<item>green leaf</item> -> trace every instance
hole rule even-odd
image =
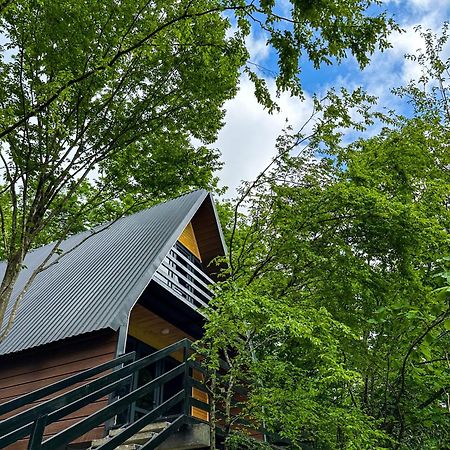
[[[444,328],[449,331],[450,331],[450,319],[446,319],[444,322]]]

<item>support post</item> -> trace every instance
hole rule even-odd
[[[186,341],[183,348],[183,360],[185,365],[184,374],[184,383],[183,381],[184,391],[183,414],[187,417],[191,416],[191,410],[190,399],[191,395],[190,388],[191,390],[190,375],[190,365],[188,360],[189,358],[189,343]]]
[[[45,416],[41,416],[34,422],[28,445],[28,450],[40,450],[41,448],[44,431],[47,423],[47,415],[43,415]]]

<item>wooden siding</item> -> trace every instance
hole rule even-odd
[[[198,246],[194,231],[191,223],[189,223],[183,231],[178,240],[182,244],[193,254],[198,258],[202,260]]]
[[[115,332],[108,330],[49,344],[45,346],[17,354],[0,357],[0,404],[19,396],[48,385],[84,370],[108,361],[115,357],[117,341],[117,337]],[[82,409],[67,416],[63,419],[48,426],[45,430],[44,436],[47,438],[59,432],[105,406],[109,400],[105,397]],[[103,436],[104,432],[103,427],[98,427],[74,442],[87,442]],[[25,450],[27,446],[27,440],[22,440],[8,447],[7,450]],[[53,397],[73,388],[73,386],[68,389],[62,390],[51,396]],[[38,404],[46,399],[34,403]],[[76,386],[84,384],[80,383]]]
[[[209,421],[209,413],[206,411],[192,405],[191,410],[192,416],[200,419],[205,421]],[[207,393],[197,388],[193,387],[192,390],[192,397],[196,399],[205,403],[209,403],[209,397]],[[199,381],[203,381],[204,377],[202,373],[197,370],[193,370],[193,378]]]
[[[128,334],[133,337],[156,349],[161,349],[184,338],[188,338],[192,340],[193,338],[146,308],[140,304],[136,304],[133,308],[130,316],[129,329]],[[176,359],[181,361],[182,357],[182,350],[173,355]],[[161,332],[168,330],[167,335]]]
[[[133,337],[156,349],[161,349],[184,338],[194,340],[191,336],[174,326],[140,304],[136,304],[132,310],[130,318],[128,334]],[[192,396],[198,400],[208,403],[208,398],[207,394],[193,387]],[[192,415],[203,420],[208,420],[208,413],[198,408],[192,407]],[[172,355],[176,359],[181,361],[184,353],[180,350]],[[201,374],[194,370],[194,377],[200,380]],[[170,332],[166,334],[161,333],[162,330]]]
[[[220,234],[213,207],[210,202],[204,202],[191,221],[197,242],[202,261],[206,271],[210,276],[218,272],[218,268],[210,265],[211,261],[218,256],[224,256],[224,251],[222,245]]]

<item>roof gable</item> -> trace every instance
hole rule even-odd
[[[209,202],[203,202],[194,215],[191,222],[203,264],[207,273],[212,277],[220,268],[220,267],[210,263],[218,256],[225,256],[226,252],[226,248],[221,228],[220,227],[216,209],[213,201]]]
[[[179,236],[198,210],[206,203],[214,208],[211,195],[206,190],[199,190],[120,219],[106,227],[104,225],[97,228],[98,233],[86,232],[69,237],[61,246],[64,251],[74,248],[56,264],[38,275],[19,308],[12,330],[0,345],[0,354],[12,353],[81,334],[106,328],[118,329],[120,325],[126,324],[130,310],[150,281],[156,270]],[[29,275],[50,251],[51,244],[29,253],[25,260],[26,267],[20,277],[15,289],[15,295],[20,291]],[[0,276],[4,270],[4,262],[0,268]]]

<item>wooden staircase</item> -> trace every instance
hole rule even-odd
[[[186,418],[179,417],[174,421],[178,423],[178,431],[170,432],[170,428],[175,426],[174,422],[167,422],[165,421],[153,423],[146,426],[134,434],[128,433],[129,437],[125,440],[120,436],[127,432],[129,427],[110,430],[109,434],[105,438],[94,440],[88,450],[101,450],[105,449],[128,450],[143,450],[147,449],[168,450],[197,450],[209,448],[210,441],[209,428],[207,424],[192,423],[192,421]],[[122,443],[116,445],[117,441]]]
[[[142,450],[204,448],[208,446],[203,436],[210,436],[203,430],[208,424],[192,415],[193,407],[209,412],[209,404],[192,397],[193,387],[206,391],[201,382],[193,378],[193,372],[202,370],[199,365],[189,359],[191,346],[191,342],[185,339],[136,361],[134,354],[123,355],[114,360],[92,368],[0,405],[0,416],[8,417],[0,422],[0,449],[26,440],[28,450],[53,450],[67,448],[74,442],[83,443],[82,438],[93,430],[106,425],[125,412],[135,403],[178,377],[182,377],[182,386],[178,392],[136,420],[120,428],[109,432],[106,438],[88,442],[86,447],[98,450],[134,450],[138,448]],[[181,352],[183,357],[177,366],[165,372],[141,386],[137,386],[132,381],[141,369],[158,362],[172,354]],[[56,434],[46,434],[46,427],[88,406],[93,406],[93,413]],[[172,444],[160,446],[173,435],[188,436],[185,429],[195,429],[196,425],[203,427],[200,441],[196,436],[184,446],[182,441],[174,439]],[[174,408],[179,412],[171,422],[161,422],[161,417],[167,417]],[[96,402],[108,396],[112,399],[107,406],[95,408]]]

